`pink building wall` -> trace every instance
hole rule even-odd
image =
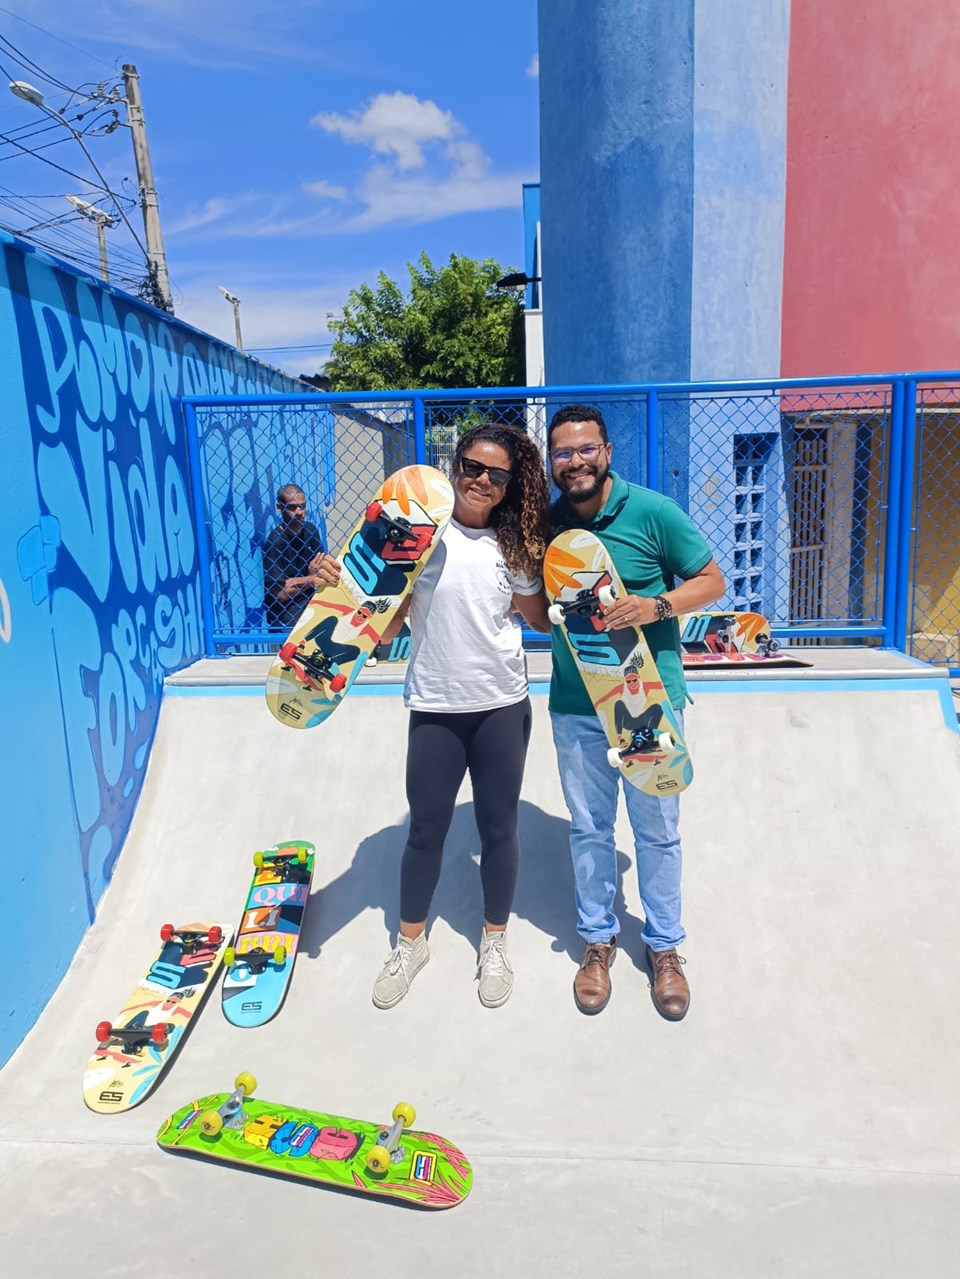
[[[913,0],[794,0],[791,10],[788,95],[785,242],[781,350],[781,375],[798,376],[956,368],[960,357],[960,4]]]

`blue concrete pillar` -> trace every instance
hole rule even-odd
[[[542,266],[546,381],[550,383],[642,381],[774,376],[779,372],[789,0],[717,0],[694,7],[694,0],[550,0],[540,5]]]

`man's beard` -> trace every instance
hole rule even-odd
[[[606,462],[598,466],[592,482],[586,488],[578,488],[574,494],[562,483],[558,479],[554,473],[554,481],[565,495],[569,503],[575,506],[591,501],[602,489],[609,474],[609,466]]]

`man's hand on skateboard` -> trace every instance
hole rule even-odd
[[[615,600],[613,604],[605,609],[603,615],[603,629],[606,631],[629,628],[634,628],[650,624],[656,620],[656,607],[653,597],[626,595]]]

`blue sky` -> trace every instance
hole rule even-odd
[[[223,285],[240,298],[244,345],[291,372],[317,372],[326,350],[293,350],[328,343],[327,312],[339,310],[352,286],[375,281],[378,270],[406,283],[405,264],[425,250],[438,263],[453,251],[522,268],[521,184],[538,178],[538,97],[535,0],[487,0],[481,5],[429,0],[199,0],[0,0],[0,74],[40,87],[49,106],[66,111],[113,192],[132,195],[134,170],[129,130],[99,133],[110,113],[98,115],[59,87],[118,82],[122,63],[138,67],[176,312],[191,324],[233,341],[233,312],[216,287]],[[63,198],[72,193],[110,209],[79,142],[40,109],[6,94],[0,101],[0,223],[16,228],[64,217],[70,220],[39,232],[96,260],[95,230]],[[106,233],[112,269],[137,274],[138,249],[122,223]],[[142,239],[141,211],[124,200],[130,222]],[[70,171],[70,176],[17,149],[16,142]]]

